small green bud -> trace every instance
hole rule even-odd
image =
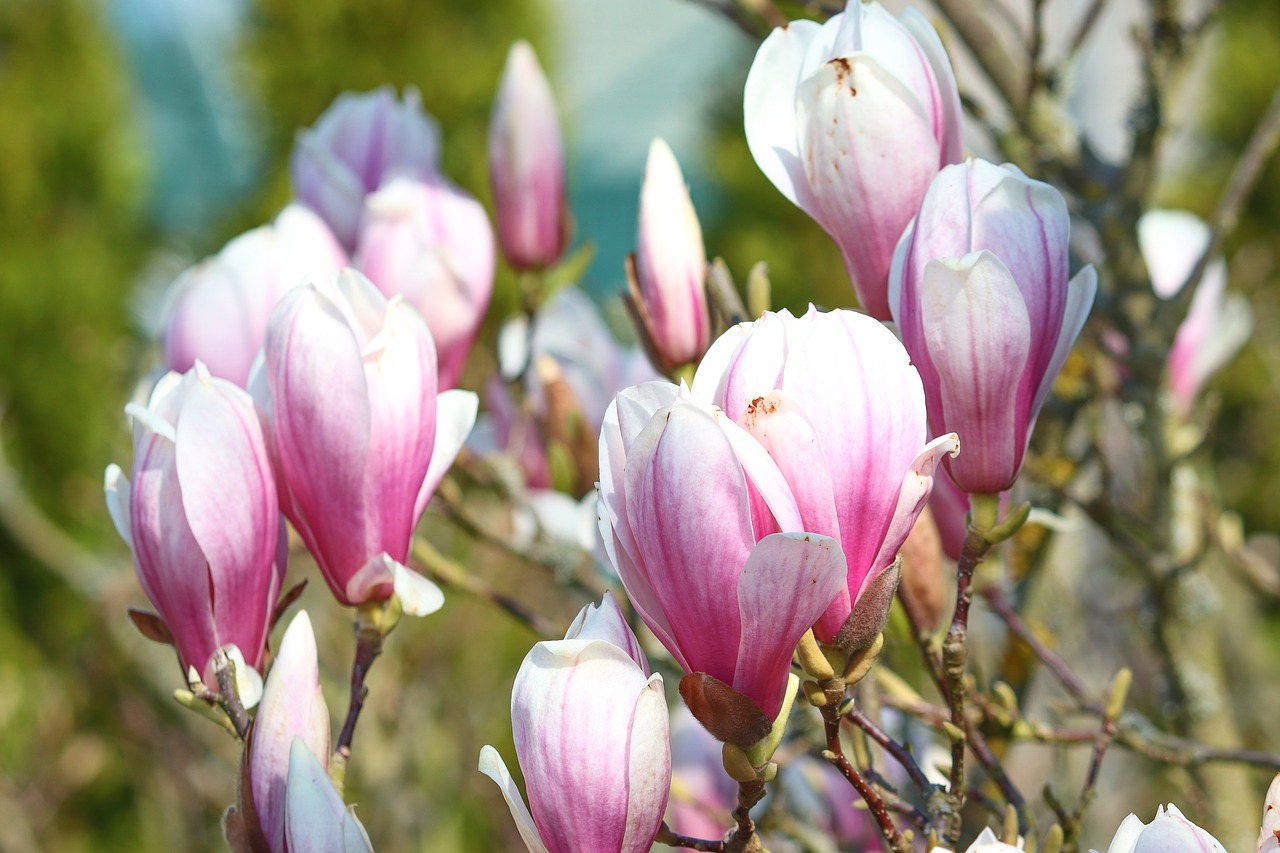
[[[1113,677],[1109,690],[1108,699],[1104,713],[1107,720],[1113,721],[1119,717],[1123,711],[1132,682],[1132,671],[1126,667],[1122,667]]]

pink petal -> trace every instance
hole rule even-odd
[[[711,415],[690,404],[676,404],[665,419],[652,421],[629,448],[626,471],[627,514],[636,538],[639,561],[643,563],[680,648],[693,671],[705,672],[730,684],[737,652],[740,625],[735,601],[739,573],[755,543],[746,478],[728,438]]]
[[[732,687],[752,699],[770,720],[776,717],[782,705],[792,655],[799,640],[829,605],[845,584],[845,559],[835,539],[814,534],[780,533],[761,539],[743,567],[737,592],[742,629]]]
[[[925,340],[939,374],[943,409],[936,421],[959,434],[964,452],[950,467],[958,486],[969,492],[996,493],[1008,488],[1017,474],[1025,446],[1026,425],[1017,423],[1016,393],[1030,350],[1030,324],[1022,297],[1008,270],[994,254],[984,250],[961,258],[931,262],[925,269],[921,298]]]

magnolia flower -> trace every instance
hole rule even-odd
[[[494,199],[500,248],[510,264],[518,270],[542,269],[555,263],[562,253],[570,233],[565,198],[564,155],[558,116],[551,89],[530,44],[518,40],[509,51],[490,119],[488,143],[489,170]]]
[[[400,175],[423,177],[436,173],[439,154],[439,130],[434,120],[422,110],[418,91],[409,87],[400,100],[390,86],[366,93],[342,93],[311,127],[299,133],[290,158],[290,172],[297,197],[326,221],[345,248],[354,248],[365,197],[379,188],[388,178]]]
[[[953,434],[926,444],[925,391],[905,349],[885,327],[866,315],[845,310],[822,313],[812,308],[800,319],[785,311],[733,328],[712,345],[694,377],[693,394],[700,401],[714,405],[761,446],[779,469],[799,509],[801,529],[833,537],[839,542],[847,565],[844,587],[813,626],[818,640],[856,648],[870,642],[883,626],[897,581],[896,571],[886,575],[929,496],[937,463],[958,448]]]
[[[332,276],[348,264],[346,255],[325,223],[308,208],[291,203],[271,223],[234,238],[215,256],[184,272],[173,284],[164,339],[164,361],[171,371],[187,372],[199,359],[210,373],[243,387],[263,340],[268,317],[285,292],[306,280]]]
[[[666,370],[699,360],[710,343],[710,321],[705,286],[707,264],[700,225],[677,161],[669,146],[661,139],[655,139],[650,146],[641,194],[632,295],[645,335]]]
[[[261,668],[270,619],[284,575],[288,548],[263,435],[250,395],[230,382],[212,377],[200,363],[185,374],[169,373],[156,385],[146,408],[132,403],[125,409],[133,421],[132,483],[114,463],[106,469],[105,487],[108,509],[118,532],[131,547],[140,584],[173,638],[183,667],[213,690],[218,689],[213,660],[216,651],[227,648],[236,666],[240,699],[247,707],[256,704],[262,685],[256,670]]]
[[[1226,294],[1226,263],[1221,257],[1215,257],[1206,267],[1183,322],[1178,328],[1166,362],[1169,386],[1176,411],[1184,418],[1190,413],[1199,394],[1211,376],[1230,361],[1246,343],[1253,330],[1253,315],[1247,299],[1241,294]],[[1152,210],[1143,215],[1138,222],[1139,245],[1150,274],[1154,292],[1163,299],[1173,298],[1183,289],[1200,257],[1209,246],[1211,235],[1207,225],[1191,214],[1178,211]]]
[[[295,741],[302,743],[321,764],[322,771],[327,769],[330,743],[329,715],[320,687],[315,638],[307,612],[299,611],[286,630],[267,679],[260,708],[255,718],[248,746],[249,793],[241,789],[240,798],[252,795],[253,809],[271,853],[285,853],[287,783],[292,770]],[[250,813],[242,804],[241,815]],[[292,847],[296,850],[312,849]]]
[[[946,465],[953,480],[964,492],[995,493],[1008,489],[1018,475],[1037,416],[1091,308],[1096,288],[1096,272],[1088,265],[1068,281],[1068,212],[1061,194],[1050,185],[1027,178],[1016,167],[973,160],[943,169],[930,186],[916,217],[903,233],[894,256],[888,299],[903,342],[924,383],[931,427],[935,433],[956,432],[965,451]]]
[[[250,384],[263,421],[281,489],[280,505],[315,558],[335,597],[344,605],[358,605],[398,595],[407,613],[434,612],[443,602],[438,588],[404,566],[416,524],[475,421],[477,398],[465,390],[437,393],[436,355],[430,332],[420,316],[399,297],[387,301],[365,277],[348,269],[333,282],[302,286],[289,293],[274,312],[267,329],[264,357]]]
[[[606,413],[600,440],[600,528],[610,558],[639,614],[689,677],[682,683],[682,694],[697,718],[721,739],[746,747],[764,737],[783,704],[792,654],[799,639],[844,588],[846,568],[839,542],[826,536],[791,531],[805,530],[797,500],[777,464],[751,435],[722,412],[695,402],[686,391],[664,382],[651,382],[622,391]],[[733,717],[718,730],[708,717]]]
[[[1106,853],[1226,853],[1225,848],[1207,832],[1185,818],[1175,805],[1158,807],[1156,816],[1150,824],[1144,824],[1135,814],[1130,814],[1120,825]]]
[[[439,387],[447,390],[455,385],[488,306],[493,287],[495,261],[492,229],[481,204],[441,178],[417,179],[404,177],[393,179],[367,197],[354,258],[355,265],[389,298],[400,294],[425,320],[437,348]]]
[[[840,248],[863,310],[879,319],[888,319],[887,279],[895,244],[939,169],[962,158],[961,111],[955,79],[939,37],[925,19],[910,7],[897,20],[878,4],[849,0],[844,12],[821,24],[800,19],[773,31],[759,49],[746,81],[744,108],[747,141],[758,166],[776,187],[827,230]]]
[[[650,675],[646,658],[611,595],[607,592],[599,608],[589,605],[581,611],[562,641],[540,642],[526,655],[513,686],[511,712],[515,747],[528,791],[528,809],[496,749],[487,745],[481,751],[479,769],[499,785],[530,853],[648,853],[658,832],[667,800],[671,773],[668,719],[661,675]]]

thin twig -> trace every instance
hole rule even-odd
[[[1069,43],[1070,45],[1066,57],[1068,61],[1076,56],[1089,36],[1101,15],[1108,0],[1092,0]]]
[[[1193,291],[1201,279],[1209,263],[1220,251],[1224,240],[1237,226],[1242,208],[1263,170],[1280,144],[1280,87],[1277,87],[1265,112],[1257,124],[1243,152],[1236,163],[1227,185],[1209,221],[1211,240],[1198,260],[1184,288],[1186,292]]]
[[[922,792],[928,792],[933,786],[910,751],[883,731],[857,707],[852,707],[846,713],[846,717],[892,756]]]
[[[350,759],[351,745],[355,728],[368,692],[365,680],[374,661],[381,652],[383,644],[383,633],[376,627],[364,625],[358,620],[355,625],[356,647],[351,674],[349,706],[347,715],[337,741],[335,752],[344,762]]]
[[[843,685],[839,688],[827,689],[827,702],[821,707],[827,746],[822,756],[842,773],[863,799],[876,822],[889,849],[897,853],[911,853],[911,846],[896,827],[883,799],[879,794],[848,760],[844,754],[840,736],[841,715],[839,709],[844,697]]]
[[[1020,63],[1012,56],[982,14],[983,4],[974,3],[970,0],[934,0],[936,6],[976,60],[983,73],[992,83],[1015,117],[1021,117],[1025,112],[1026,101],[1024,95],[1026,88],[1019,70]]]
[[[655,841],[670,847],[687,849],[709,853],[725,853],[725,844],[723,840],[707,840],[681,835],[671,830],[664,821],[661,826],[657,837]]]
[[[484,580],[468,572],[463,567],[440,552],[421,537],[415,537],[412,549],[415,565],[427,577],[444,587],[461,591],[493,605],[528,627],[543,639],[555,639],[559,634],[549,620],[506,595],[495,590]]]
[[[219,685],[221,702],[229,717],[237,735],[242,742],[246,738],[250,724],[250,719],[240,700],[236,687],[235,664],[224,650],[220,649],[214,655],[215,675]]]
[[[991,547],[983,531],[971,525],[965,540],[957,567],[957,588],[952,621],[943,644],[943,673],[946,681],[951,723],[957,731],[951,737],[951,750],[950,791],[955,801],[953,813],[947,823],[946,840],[953,849],[958,843],[961,829],[960,808],[963,804],[963,796],[966,737],[959,736],[968,729],[965,714],[965,675],[967,659],[967,626],[973,592],[972,583],[974,572]]]
[[[982,596],[992,610],[1012,633],[1029,646],[1038,659],[1046,665],[1068,692],[1082,707],[1101,712],[1102,706],[1088,697],[1084,684],[1061,657],[1047,647],[1025,622],[1008,601],[1001,590],[993,586],[980,591]]]

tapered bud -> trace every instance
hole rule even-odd
[[[439,154],[439,131],[435,121],[422,110],[418,90],[407,88],[401,100],[390,86],[366,93],[342,93],[311,127],[299,133],[290,158],[290,173],[297,198],[321,216],[349,251],[355,246],[366,195],[378,189],[388,178],[400,175],[423,177],[436,173]]]
[[[707,264],[701,229],[678,163],[668,145],[661,139],[655,139],[650,146],[641,197],[631,296],[644,327],[642,331],[667,371],[700,358],[710,344],[710,322],[705,287]]]
[[[821,25],[803,19],[774,30],[759,49],[746,81],[744,108],[747,141],[758,166],[781,192],[819,223],[837,242],[864,311],[880,319],[888,319],[887,278],[895,245],[939,168],[962,159],[961,111],[955,79],[942,44],[929,23],[912,8],[896,19],[878,4],[849,0],[844,11]]]
[[[291,203],[271,223],[234,238],[215,256],[184,272],[173,284],[164,337],[164,363],[176,372],[187,372],[199,359],[211,374],[244,386],[261,345],[270,313],[286,291],[309,279],[332,276],[348,264],[346,255],[325,223],[308,208]]]
[[[929,188],[917,216],[903,234],[894,257],[889,302],[902,339],[924,383],[933,433],[956,432],[963,442],[963,453],[946,464],[954,482],[968,493],[994,493],[1008,489],[1018,475],[1035,420],[1091,308],[1096,288],[1096,273],[1088,266],[1067,280],[1069,218],[1063,196],[1050,185],[1029,179],[1014,167],[973,160],[943,169]]]
[[[334,595],[344,605],[386,600],[395,592],[409,613],[430,613],[443,603],[438,588],[404,566],[417,522],[475,421],[476,395],[462,391],[437,392],[436,357],[431,335],[421,317],[398,296],[388,302],[366,278],[348,269],[336,281],[298,287],[284,298],[269,321],[261,366],[249,383],[263,420],[281,488],[281,506],[318,563]]]
[[[320,688],[315,638],[307,612],[301,611],[293,619],[285,633],[267,679],[259,712],[255,718],[248,746],[249,779],[254,811],[263,835],[272,853],[285,853],[286,784],[291,770],[291,754],[296,739],[305,745],[325,769],[328,765],[330,740],[329,715]]]
[[[538,270],[557,262],[569,238],[569,224],[565,198],[564,155],[558,115],[551,89],[530,44],[519,40],[510,48],[490,119],[488,143],[489,170],[496,212],[499,244],[509,263],[518,270]]]
[[[261,667],[269,623],[285,570],[287,546],[263,434],[249,394],[229,382],[213,377],[199,363],[184,375],[169,373],[156,385],[147,407],[132,404],[126,409],[133,421],[134,458],[131,483],[117,465],[108,466],[105,486],[108,509],[120,535],[131,547],[140,584],[176,644],[184,673],[192,668],[210,689],[219,689],[213,666],[214,653],[220,648],[235,647],[242,702],[249,706],[257,701],[262,682],[253,669]]]
[[[837,538],[847,563],[842,588],[813,627],[819,641],[832,642],[843,633],[867,639],[880,630],[879,615],[864,610],[856,624],[844,630],[859,601],[891,565],[930,494],[936,464],[957,447],[951,434],[926,445],[925,397],[920,378],[899,341],[877,321],[851,310],[820,313],[812,309],[799,319],[784,311],[730,330],[712,345],[694,377],[693,395],[713,405],[750,435],[774,462],[794,497],[804,530]],[[834,375],[828,366],[841,365]]]
[[[528,809],[497,751],[488,745],[481,751],[479,768],[499,785],[530,853],[575,853],[588,850],[603,853],[642,853],[649,850],[659,830],[669,791],[671,770],[669,725],[661,675],[649,675],[645,659],[611,595],[607,594],[600,607],[585,607],[562,641],[539,642],[526,657],[515,679],[511,709],[515,748],[528,790]]]
[[[801,636],[831,604],[844,585],[845,561],[838,541],[823,535],[789,532],[804,530],[797,500],[778,465],[749,434],[720,411],[696,402],[686,392],[669,383],[652,382],[622,391],[606,413],[600,444],[600,524],[606,548],[636,610],[686,673],[705,675],[751,700],[767,720],[775,719],[782,706],[792,654]]]
[[[495,260],[492,229],[481,204],[441,178],[395,178],[367,198],[353,263],[389,298],[399,295],[422,314],[437,348],[439,388],[454,388],[492,295]]]
[[[1226,853],[1225,848],[1210,834],[1190,821],[1173,805],[1158,807],[1156,818],[1149,824],[1144,824],[1135,814],[1130,814],[1119,827],[1106,853],[1145,853],[1157,851],[1161,853]]]

